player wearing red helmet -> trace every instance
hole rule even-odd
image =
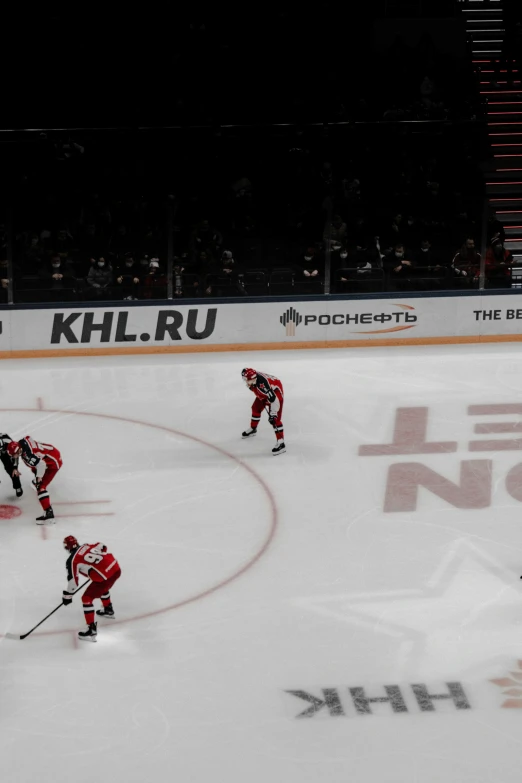
[[[273,427],[276,435],[276,445],[272,450],[273,455],[278,455],[286,451],[282,418],[282,413],[284,398],[283,386],[280,380],[270,374],[258,372],[252,368],[244,368],[242,372],[242,377],[249,389],[254,393],[256,398],[253,402],[250,428],[242,433],[242,438],[248,438],[256,435],[258,426],[263,410],[267,410],[270,423]]]
[[[82,600],[87,629],[78,633],[79,640],[97,641],[97,624],[94,620],[94,599],[101,599],[103,608],[95,612],[99,616],[114,619],[115,615],[111,600],[110,590],[121,574],[120,566],[114,557],[102,543],[80,545],[77,539],[71,535],[64,537],[63,548],[70,553],[66,563],[68,583],[67,590],[64,590],[62,600],[64,605],[69,605],[72,601],[72,595],[79,584],[81,578],[86,576],[91,579],[91,583],[83,593]]]
[[[62,466],[62,459],[59,451],[52,445],[38,442],[29,436],[26,436],[18,442],[12,441],[7,446],[7,453],[17,466],[20,457],[31,470],[35,477],[33,483],[38,494],[38,499],[45,514],[37,518],[37,524],[54,524],[54,514],[47,489],[50,483]]]
[[[79,548],[79,542],[74,536],[70,535],[64,538],[63,543],[65,550],[70,552],[75,549]]]

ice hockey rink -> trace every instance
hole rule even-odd
[[[49,488],[58,524],[43,529],[34,524],[39,509],[27,469],[23,468],[24,496],[18,501],[0,465],[0,779],[6,783],[93,781],[224,783],[441,783],[519,783],[522,753],[522,348],[512,345],[489,345],[75,358],[4,361],[1,365],[1,430],[16,438],[29,434],[60,449],[65,465]],[[119,560],[123,574],[112,592],[117,621],[99,620],[97,644],[75,639],[85,623],[77,596],[24,641],[7,640],[4,633],[23,634],[60,602],[65,582],[63,539],[69,533],[86,542],[104,541]],[[242,441],[253,398],[240,379],[243,366],[252,366],[282,378],[285,389],[284,425],[287,454],[273,458],[274,435],[265,417],[254,440]]]

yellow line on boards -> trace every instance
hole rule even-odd
[[[198,353],[269,350],[321,349],[328,348],[359,348],[410,345],[438,345],[515,342],[522,342],[522,334],[506,334],[502,335],[486,335],[466,336],[385,338],[329,341],[299,341],[233,344],[191,344],[160,346],[112,347],[94,347],[32,350],[0,351],[0,359],[46,358],[57,357],[140,355],[175,353]]]

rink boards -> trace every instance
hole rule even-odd
[[[390,294],[367,298],[340,296],[294,298],[179,301],[108,303],[83,303],[74,307],[58,308],[54,305],[3,307],[0,312],[0,358],[71,355],[253,350],[397,345],[520,341],[522,337],[522,299],[519,293],[475,292],[426,296],[422,294]]]

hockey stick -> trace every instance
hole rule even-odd
[[[6,639],[15,640],[22,640],[26,638],[43,623],[63,605],[63,601],[28,632],[22,635],[8,633],[4,634]],[[71,596],[74,595],[82,589],[88,584],[90,580],[88,580],[81,585],[72,593],[70,593]]]

